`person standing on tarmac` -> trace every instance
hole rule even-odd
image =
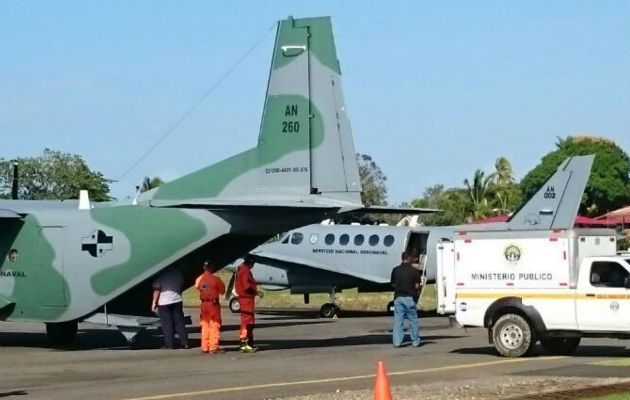
[[[401,347],[404,337],[404,322],[405,316],[409,321],[411,333],[412,346],[416,347],[420,347],[419,327],[417,317],[417,305],[421,283],[420,271],[415,268],[411,265],[411,257],[408,252],[403,252],[401,257],[402,261],[400,265],[394,268],[391,275],[391,283],[395,289],[394,301],[393,347]]]
[[[182,272],[175,268],[169,268],[158,276],[153,283],[153,288],[152,311],[157,312],[160,318],[164,339],[164,348],[171,349],[175,349],[174,336],[175,332],[177,332],[181,348],[189,349],[183,309],[182,287],[184,282]]]
[[[225,294],[226,289],[222,280],[218,277],[212,274],[212,265],[206,260],[203,265],[204,272],[195,280],[195,287],[199,292],[200,306],[201,344],[201,351],[205,353],[215,354],[225,352],[219,346],[221,324],[222,324],[220,303],[219,302],[219,296]]]
[[[240,306],[240,316],[241,320],[240,329],[240,351],[249,353],[258,351],[258,347],[254,345],[254,337],[253,333],[255,321],[255,316],[254,312],[255,306],[255,296],[263,297],[263,293],[258,291],[256,282],[253,277],[251,270],[254,265],[254,258],[250,255],[246,255],[243,262],[237,269],[235,284],[235,288]]]

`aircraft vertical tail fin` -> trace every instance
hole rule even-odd
[[[558,168],[556,172],[546,181],[534,196],[517,210],[507,222],[508,229],[513,230],[565,229],[573,227],[587,182],[589,178],[593,161],[594,155],[577,156],[566,159]]]
[[[340,81],[341,74],[337,58],[330,17],[298,19],[289,18],[279,21],[257,147],[163,185],[146,197],[154,204],[162,200],[170,203],[204,199],[224,201],[249,201],[253,199],[260,202],[307,202],[355,206],[360,205],[360,179],[350,127],[347,117]]]

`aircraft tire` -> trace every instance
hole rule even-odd
[[[78,329],[78,325],[77,321],[66,321],[68,322],[54,323],[47,323],[46,326],[47,336],[51,342],[57,345],[67,345],[71,343],[75,340],[77,333]]]
[[[320,316],[323,318],[332,318],[341,310],[337,306],[331,303],[326,303],[321,306],[320,311]]]
[[[240,305],[238,297],[232,297],[234,298],[230,299],[228,306],[232,313],[240,313]]]
[[[569,337],[565,338],[562,337],[541,339],[541,344],[544,349],[549,353],[553,355],[568,355],[572,353],[576,350],[580,343],[581,339],[580,337]]]
[[[390,301],[387,305],[386,312],[387,310],[388,315],[393,315],[394,313],[394,301]]]

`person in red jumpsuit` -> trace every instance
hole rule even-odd
[[[219,300],[219,296],[225,294],[225,286],[220,278],[212,274],[212,266],[209,261],[205,261],[203,266],[204,272],[195,280],[195,288],[199,291],[200,301],[201,348],[202,352],[214,354],[224,352],[219,346],[220,332],[222,322],[221,317],[221,310]]]
[[[237,268],[235,284],[235,290],[237,294],[240,307],[241,324],[240,325],[240,351],[248,353],[257,351],[258,347],[254,345],[254,338],[253,333],[255,321],[254,308],[255,310],[255,298],[257,295],[261,297],[264,295],[258,291],[257,284],[253,277],[251,270],[254,265],[254,259],[251,255],[247,255],[244,259],[243,263]]]

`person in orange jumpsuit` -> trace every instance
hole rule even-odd
[[[212,266],[209,261],[205,261],[203,266],[204,272],[195,280],[195,287],[199,292],[201,315],[200,313],[201,336],[201,352],[214,354],[224,352],[219,346],[220,332],[222,322],[221,317],[221,312],[219,300],[219,296],[225,293],[226,289],[224,284],[220,278],[212,274]]]
[[[240,351],[248,353],[257,351],[258,347],[254,345],[254,337],[253,333],[255,321],[255,316],[254,312],[255,304],[255,298],[258,294],[261,298],[263,294],[257,290],[257,284],[253,277],[251,270],[254,265],[254,259],[251,255],[247,255],[244,259],[243,263],[237,268],[235,284],[235,290],[238,296],[240,307],[241,324],[240,325]]]

